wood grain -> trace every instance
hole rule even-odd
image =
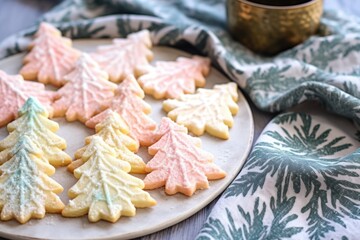
[[[42,14],[50,9],[57,4],[60,0],[0,0],[0,20],[1,24],[0,31],[0,41],[6,37],[19,31],[35,24],[37,20]],[[191,217],[185,220],[180,223],[166,229],[138,239],[146,240],[173,239],[194,239],[200,230],[208,215],[218,199],[216,199],[206,207]],[[360,8],[353,6],[358,6],[360,2],[359,0],[353,1],[329,0],[325,0],[325,8],[338,10],[340,9],[349,14],[354,14],[360,16]],[[253,104],[249,103],[253,112],[255,127],[255,141],[266,125],[274,115],[274,114],[265,113],[255,108]],[[179,209],[181,212],[181,207]]]

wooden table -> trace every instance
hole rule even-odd
[[[0,41],[6,37],[28,27],[33,25],[38,18],[44,13],[60,2],[60,0],[0,0]],[[216,199],[206,207],[191,217],[185,220],[180,223],[166,229],[141,238],[144,240],[175,239],[193,239],[197,235],[211,210],[217,200]],[[354,14],[360,16],[360,0],[349,1],[333,0],[325,0],[325,8],[330,9],[342,9],[345,13]],[[255,130],[255,141],[263,129],[273,116],[273,114],[265,113],[260,111],[249,101],[254,116]],[[300,107],[296,107],[296,109],[302,109],[301,105]]]

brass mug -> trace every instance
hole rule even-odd
[[[273,55],[290,48],[304,41],[316,32],[319,26],[320,20],[323,10],[323,0],[254,0],[250,1],[242,0],[227,0],[227,18],[228,28],[232,36],[241,43],[253,51],[265,55]]]

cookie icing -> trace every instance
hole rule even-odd
[[[131,168],[129,163],[116,158],[116,152],[108,145],[103,141],[101,137],[94,136],[81,157],[86,162],[74,171],[74,176],[80,179],[68,192],[70,198],[72,199],[62,212],[62,215],[66,217],[76,217],[84,215],[88,212],[88,219],[92,222],[96,222],[102,219],[111,222],[116,222],[122,216],[134,216],[136,212],[136,207],[150,207],[155,205],[156,201],[146,192],[141,189],[144,187],[143,181],[128,174]]]
[[[108,107],[113,96],[114,96],[114,92],[117,86],[115,84],[108,81],[108,74],[100,69],[99,65],[87,54],[83,53],[77,62],[75,68],[67,75],[63,78],[68,81],[57,93],[57,99],[53,104],[54,112],[54,116],[58,117],[65,116],[68,122],[78,120],[82,122],[85,122],[93,116]]]
[[[21,135],[13,145],[8,148],[5,149],[0,152],[0,159],[1,165],[3,164],[13,157],[13,156],[18,155],[25,153],[32,154],[30,155],[35,156],[32,160],[36,165],[39,171],[43,172],[49,176],[53,175],[55,173],[55,169],[44,156],[42,151],[33,140],[25,134],[26,135]]]
[[[170,99],[163,102],[163,109],[168,113],[168,117],[177,122],[177,123],[186,127],[193,133],[198,136],[204,134],[205,131],[214,136],[224,139],[229,139],[229,127],[233,127],[233,117],[238,111],[238,106],[236,102],[238,101],[237,85],[234,83],[229,83],[227,84],[215,85],[213,89],[198,89],[195,94],[189,94],[181,96],[179,99]]]
[[[140,145],[145,146],[151,145],[154,141],[153,140],[153,132],[156,128],[156,124],[148,115],[151,111],[151,106],[144,101],[143,100],[144,96],[144,92],[140,87],[133,75],[128,75],[128,77],[120,84],[115,92],[115,95],[108,109],[95,116],[86,122],[86,126],[94,128],[96,124],[102,121],[113,111],[118,113],[127,124],[130,130],[130,136],[140,142]]]
[[[65,82],[64,77],[73,67],[80,54],[77,50],[72,48],[70,39],[61,37],[61,33],[54,27],[48,23],[42,22],[39,26],[39,28],[35,35],[35,38],[30,45],[31,51],[25,56],[24,61],[25,64],[20,71],[20,74],[24,76],[24,78],[31,80],[38,80],[38,81],[46,84],[48,83],[58,87],[66,83]]]
[[[112,44],[110,45],[99,46],[96,51],[96,52],[91,55],[98,63],[102,69],[108,73],[111,81],[116,82],[121,82],[128,74],[139,76],[149,71],[151,67],[149,63],[153,58],[153,54],[150,49],[152,45],[150,38],[150,34],[148,30],[143,30],[136,33],[129,34],[126,39],[114,39]]]
[[[179,192],[191,197],[197,189],[204,189],[209,187],[208,179],[211,180],[224,178],[226,173],[213,163],[213,155],[201,149],[201,140],[187,134],[187,129],[175,123],[168,118],[164,117],[158,129],[155,134],[159,140],[148,149],[150,155],[155,155],[146,165],[146,171],[151,172],[144,178],[145,189],[153,189],[165,186],[165,193],[171,195]]]
[[[32,96],[37,98],[46,108],[52,116],[53,110],[51,104],[55,96],[53,92],[46,91],[44,85],[40,83],[25,81],[21,75],[8,75],[5,71],[0,70],[0,103],[1,101],[0,110],[0,127],[4,126],[17,117],[17,113],[18,111],[28,98]]]
[[[14,218],[21,223],[25,223],[31,218],[43,218],[46,212],[56,213],[62,211],[64,205],[56,194],[62,193],[63,187],[46,175],[52,168],[42,156],[42,152],[27,135],[22,135],[10,152],[11,158],[0,166],[1,177],[0,175],[0,200],[1,220],[6,221]]]
[[[153,69],[138,79],[139,83],[146,93],[152,95],[155,99],[170,98],[177,98],[185,93],[194,93],[197,86],[198,87],[204,87],[206,82],[204,76],[208,75],[210,68],[210,59],[197,56],[193,56],[192,58],[179,57],[176,61],[158,61]]]
[[[115,152],[116,157],[131,164],[131,173],[145,173],[145,164],[142,159],[138,156],[133,153],[138,150],[139,145],[137,141],[127,135],[129,133],[129,129],[127,125],[123,119],[115,112],[110,112],[106,119],[95,126],[96,134],[92,136],[86,137],[86,144],[90,144],[94,137],[99,137],[103,139]],[[80,166],[84,163],[82,156],[87,147],[86,145],[75,153],[75,158],[78,159],[68,166],[68,170],[71,171]]]
[[[37,148],[41,150],[44,157],[46,159],[54,166],[67,166],[71,161],[71,157],[63,151],[66,147],[66,141],[62,138],[56,135],[55,133],[59,128],[59,124],[48,119],[49,114],[43,106],[34,98],[29,98],[23,106],[18,112],[19,118],[7,125],[7,128],[9,132],[8,136],[0,142],[0,150],[3,151],[14,146],[23,136],[29,137]],[[2,155],[6,154],[2,152]]]

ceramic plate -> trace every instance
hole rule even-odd
[[[216,181],[211,181],[209,189],[197,191],[192,197],[187,197],[181,194],[170,196],[165,195],[163,187],[149,192],[158,203],[155,207],[144,209],[137,209],[136,217],[123,217],[114,224],[103,221],[96,223],[89,223],[86,216],[78,218],[64,218],[60,215],[52,214],[47,214],[43,220],[31,220],[26,224],[22,225],[15,221],[0,222],[0,236],[19,239],[29,238],[44,239],[127,239],[146,235],[160,230],[175,224],[189,217],[207,205],[227,187],[238,173],[247,157],[252,144],[254,127],[251,111],[247,102],[243,95],[239,92],[239,112],[235,117],[234,125],[230,131],[230,139],[225,141],[205,134],[201,138],[205,150],[212,153],[215,157],[215,161],[227,174],[226,178]],[[79,122],[68,123],[63,118],[55,119],[60,125],[59,135],[67,140],[68,147],[65,151],[72,156],[77,149],[83,146],[85,137],[94,134],[92,130],[87,128]],[[67,190],[76,183],[76,178],[63,167],[57,169],[56,174],[52,177],[64,187],[64,191],[60,196],[64,203],[68,203]],[[153,62],[160,60],[174,60],[181,55],[189,58],[190,54],[174,49],[166,47],[153,47],[155,58]],[[0,69],[4,70],[10,74],[16,74],[20,68],[24,54],[19,54],[0,61]],[[111,40],[79,40],[74,42],[74,47],[87,52],[93,51],[99,44],[109,44]],[[152,106],[151,116],[157,123],[166,114],[162,109],[162,101],[155,100],[148,96],[144,99]],[[206,88],[210,88],[215,84],[226,83],[230,80],[213,68],[207,79]],[[139,154],[146,162],[152,157],[147,154],[146,148],[141,148]],[[5,138],[8,134],[4,126],[0,131],[0,139]],[[145,176],[138,175],[141,179]]]

